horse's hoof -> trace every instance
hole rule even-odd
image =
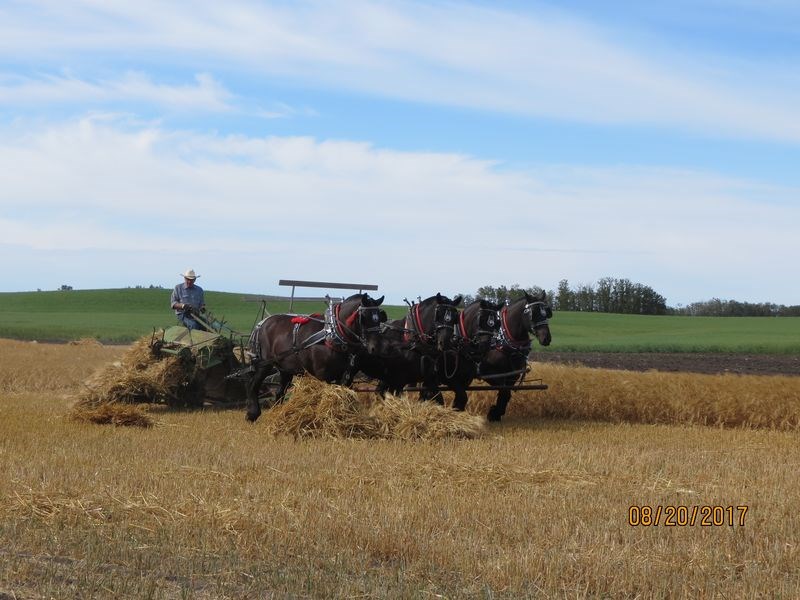
[[[256,414],[248,413],[246,415],[246,420],[249,422],[253,423],[259,418],[260,414]]]
[[[487,420],[491,422],[500,422],[501,420],[502,415],[497,411],[493,408],[491,409],[490,409],[487,415]]]

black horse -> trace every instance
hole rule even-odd
[[[460,411],[465,410],[468,399],[466,389],[479,374],[480,365],[489,351],[498,333],[500,325],[499,305],[483,299],[477,299],[466,307],[460,314],[456,329],[455,340],[456,354],[450,357],[449,366],[447,360],[443,360],[441,367],[437,372],[439,384],[446,386],[454,392],[453,408]]]
[[[355,356],[361,351],[374,352],[379,342],[382,312],[379,308],[385,298],[373,299],[367,294],[357,294],[330,306],[324,319],[311,316],[284,314],[273,315],[260,323],[251,335],[251,351],[254,355],[254,372],[247,385],[247,419],[252,422],[260,416],[261,410],[258,399],[259,390],[265,378],[277,370],[280,375],[280,386],[274,401],[281,402],[294,375],[306,372],[323,381],[349,385],[355,372]]]
[[[399,395],[405,386],[422,382],[426,390],[420,394],[421,398],[428,399],[436,395],[437,375],[445,356],[451,352],[461,296],[451,299],[439,293],[411,305],[406,318],[387,322],[384,326],[379,348],[360,365],[361,370],[369,377],[379,380],[378,391],[382,395],[387,391]]]
[[[530,333],[535,336],[541,345],[547,346],[552,342],[548,319],[552,317],[552,311],[546,301],[546,296],[543,291],[540,296],[535,297],[528,294],[504,307],[499,312],[500,327],[493,346],[480,363],[478,377],[493,385],[510,387],[523,380],[527,370],[528,355],[531,349]],[[511,396],[511,389],[498,390],[496,404],[490,408],[486,418],[491,421],[499,421],[504,414]]]

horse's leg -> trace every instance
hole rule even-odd
[[[464,411],[466,407],[468,400],[467,392],[463,387],[459,385],[458,387],[454,388],[455,396],[453,404],[453,408],[458,411]]]
[[[420,401],[427,401],[432,400],[441,405],[445,404],[442,394],[438,390],[439,384],[435,361],[428,356],[422,355],[420,358],[420,373],[422,381],[421,387],[423,388],[419,395]]]
[[[355,356],[351,355],[349,361],[348,359],[348,364],[340,378],[339,382],[341,386],[347,387],[351,387],[357,370],[357,366],[355,362]]]
[[[477,370],[470,361],[464,360],[461,363],[456,373],[454,374],[452,387],[455,393],[453,408],[458,411],[465,411],[468,401],[468,395],[466,389],[472,382],[477,372]]]
[[[442,393],[438,389],[438,380],[434,378],[431,380],[427,380],[423,382],[423,391],[420,392],[420,400],[433,401],[440,405],[444,406],[444,398]]]
[[[440,391],[438,391],[438,379],[435,373],[429,372],[424,375],[420,386],[421,390],[419,393],[419,401],[428,401],[433,400],[442,406],[444,403],[444,399]]]
[[[487,415],[487,419],[490,421],[499,422],[504,414],[505,414],[508,403],[511,397],[511,390],[509,389],[498,390],[497,400],[495,405],[491,407]]]
[[[293,379],[293,373],[286,371],[280,371],[280,386],[276,395],[275,400],[275,404],[279,404],[283,402],[287,390],[291,383]]]
[[[251,422],[255,422],[259,417],[261,413],[261,408],[259,403],[258,396],[261,386],[267,375],[271,373],[273,368],[270,363],[262,362],[256,368],[255,372],[247,383],[246,387],[247,395],[247,408],[246,419]]]

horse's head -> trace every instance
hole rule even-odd
[[[416,331],[420,338],[433,345],[437,351],[444,352],[450,348],[455,326],[458,319],[458,306],[463,299],[460,295],[451,300],[447,297],[437,293],[436,295],[426,299],[414,306],[409,317],[412,321],[412,328]]]
[[[498,332],[500,325],[499,311],[501,306],[484,299],[477,299],[466,307],[461,316],[461,321],[464,331],[462,332],[465,338],[471,343],[476,345],[480,348],[486,349]]]
[[[338,318],[340,325],[348,334],[348,338],[356,338],[370,355],[377,351],[380,341],[381,324],[386,320],[386,313],[380,307],[384,299],[383,295],[377,299],[371,298],[368,293],[354,295],[344,300],[341,305]]]
[[[549,320],[552,316],[552,309],[547,303],[546,298],[546,294],[543,290],[539,296],[533,296],[525,292],[525,299],[526,303],[523,312],[523,317],[525,321],[527,330],[535,336],[541,345],[548,346],[551,342],[551,335],[549,327]]]

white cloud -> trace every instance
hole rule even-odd
[[[152,62],[164,58],[171,64],[214,65],[220,68],[243,69],[257,77],[280,77],[308,85],[350,90],[400,99],[586,122],[650,124],[738,136],[800,141],[800,88],[793,65],[764,74],[764,65],[625,45],[610,32],[553,11],[519,12],[466,4],[407,2],[351,2],[254,3],[241,0],[222,3],[207,1],[169,3],[115,0],[100,3],[87,1],[68,4],[44,1],[28,9],[7,10],[0,25],[0,55],[12,59],[23,56],[50,60],[65,53],[80,63],[80,57],[135,57]],[[201,85],[199,91],[215,93]]]
[[[64,104],[78,104],[82,105],[127,102],[146,103],[169,109],[188,109],[204,111],[231,111],[232,94],[207,74],[197,74],[193,84],[183,85],[171,85],[154,82],[148,75],[129,71],[119,79],[92,81],[65,75],[35,78],[6,76],[0,79],[0,105],[17,106]]]
[[[613,169],[551,168],[516,172],[464,155],[392,151],[357,142],[288,137],[212,136],[90,118],[79,121],[35,127],[23,123],[0,132],[0,163],[14,167],[0,171],[0,258],[7,264],[33,261],[22,271],[35,274],[40,267],[74,251],[89,257],[90,264],[76,263],[63,276],[78,285],[101,287],[114,280],[121,255],[133,282],[170,282],[176,270],[191,264],[206,271],[211,289],[274,291],[277,278],[357,279],[379,283],[394,301],[431,292],[473,291],[486,283],[555,285],[560,278],[589,282],[606,275],[625,277],[651,285],[677,303],[717,296],[795,302],[800,285],[786,276],[775,257],[793,255],[800,209],[790,200],[798,191],[692,171],[617,167]],[[159,273],[151,273],[154,253],[163,255]],[[1,284],[15,290],[24,282],[4,280]]]

